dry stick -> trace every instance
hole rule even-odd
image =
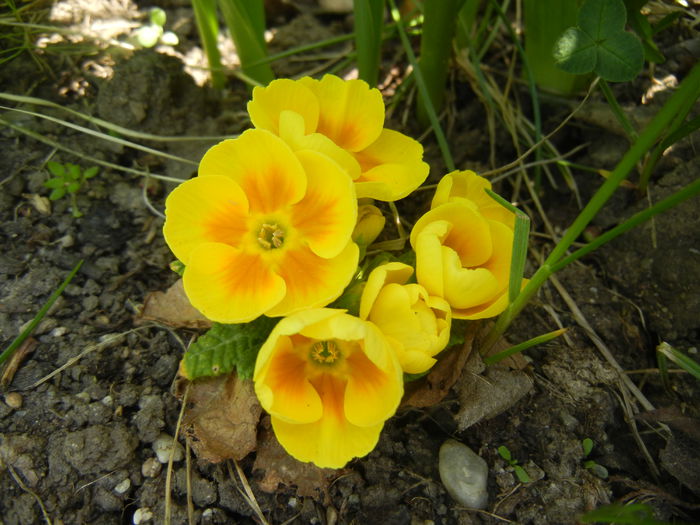
[[[189,525],[195,525],[194,514],[194,508],[192,496],[191,473],[191,459],[190,440],[186,437],[185,441],[186,443],[186,447],[185,451],[186,457],[186,475],[187,497],[187,507],[188,521]],[[183,402],[183,407],[185,406]]]
[[[185,409],[191,383],[188,383],[183,396],[181,409],[179,414],[173,439],[173,442],[167,468],[165,486],[165,504],[164,519],[163,523],[166,525],[171,525],[171,489],[173,465],[173,457]]]
[[[13,478],[18,485],[23,490],[27,493],[33,496],[38,504],[42,512],[43,516],[45,520],[48,525],[53,525],[50,518],[43,503],[38,495],[28,487],[27,487],[21,479],[17,474],[13,466],[8,463],[7,466]]]
[[[269,525],[269,523],[266,519],[259,506],[246,477],[236,460],[232,459],[240,482],[243,486],[242,490],[233,474],[230,470],[230,463],[228,463],[229,473],[236,483],[236,487],[239,492],[247,502],[263,525]]]

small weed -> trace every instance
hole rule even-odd
[[[522,483],[530,483],[531,479],[523,467],[518,464],[518,460],[512,458],[511,452],[507,447],[502,445],[497,448],[498,453],[504,460],[508,462],[513,469],[518,479]]]
[[[590,459],[586,459],[582,465],[593,474],[598,477],[602,479],[607,479],[608,475],[607,469],[603,466]],[[582,445],[584,454],[584,459],[588,458],[594,446],[593,440],[589,438],[586,438],[581,441]]]
[[[47,161],[47,167],[53,177],[44,182],[44,186],[52,190],[49,196],[50,201],[54,201],[60,199],[68,194],[71,200],[72,212],[73,217],[78,218],[84,215],[78,210],[76,195],[87,180],[94,177],[98,174],[99,169],[96,165],[83,170],[80,166],[70,163],[63,164],[53,161]]]

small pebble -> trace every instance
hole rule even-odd
[[[159,460],[154,457],[149,457],[142,465],[141,472],[144,477],[153,478],[157,477],[161,473],[162,466]]]
[[[65,335],[68,331],[69,330],[65,327],[60,326],[55,328],[51,331],[49,335],[53,337],[59,338]]]
[[[154,442],[153,441],[152,447],[160,463],[164,464],[168,463],[172,453],[173,462],[181,461],[184,457],[184,450],[181,444],[177,441],[173,441],[173,437],[162,432]]]
[[[153,516],[152,511],[146,507],[137,509],[134,513],[133,518],[133,525],[139,525],[145,523],[152,520]]]
[[[131,480],[128,478],[126,478],[114,487],[114,491],[118,494],[124,494],[129,490],[131,485]]]
[[[22,407],[23,403],[23,399],[21,395],[17,392],[11,392],[5,395],[5,402],[10,408],[14,409],[18,409]]]
[[[455,501],[467,507],[477,509],[483,509],[487,506],[488,500],[487,487],[488,467],[485,460],[472,451],[468,446],[449,438],[441,447],[439,454],[439,471],[442,482],[446,490]]]

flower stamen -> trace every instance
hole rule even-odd
[[[335,342],[331,340],[327,341],[320,341],[313,344],[310,351],[309,356],[312,360],[319,364],[327,365],[332,364],[340,358],[341,354],[340,350]]]
[[[261,247],[267,250],[282,248],[284,242],[285,232],[275,223],[271,224],[263,223],[258,234],[257,240]]]

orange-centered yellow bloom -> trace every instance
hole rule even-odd
[[[200,163],[198,176],[176,187],[166,201],[165,239],[177,258],[186,265],[183,280],[185,291],[193,306],[214,321],[225,323],[246,323],[260,315],[283,316],[302,309],[324,306],[339,296],[356,270],[360,250],[350,238],[357,218],[357,203],[353,185],[339,165],[323,154],[309,150],[292,151],[280,138],[265,130],[248,130],[236,139],[226,140],[210,149]]]
[[[432,357],[445,348],[449,340],[451,324],[451,313],[449,304],[442,298],[429,295],[423,286],[414,283],[406,284],[413,272],[413,267],[397,262],[391,262],[378,267],[370,273],[361,298],[360,307],[360,318],[369,320],[377,326],[396,348],[401,366],[405,372],[416,374],[427,371],[437,361]]]
[[[377,89],[372,89],[362,80],[344,80],[334,75],[325,75],[320,81],[306,77],[296,81],[288,79],[277,79],[265,87],[255,87],[248,109],[254,127],[271,131],[285,140],[293,150],[310,149],[323,152],[341,165],[355,182],[358,198],[369,197],[384,201],[393,201],[403,198],[419,186],[427,178],[429,167],[422,160],[423,148],[417,141],[398,132],[384,128],[385,109],[381,94]]]
[[[312,462],[321,467],[339,468],[355,457],[364,456],[374,448],[385,420],[393,415],[403,394],[402,371],[393,348],[376,326],[346,313],[342,310],[324,308],[306,310],[284,318],[274,328],[258,355],[254,374],[255,390],[262,406],[271,416],[272,426],[279,441],[289,454],[303,462]]]
[[[431,209],[418,220],[411,233],[410,242],[416,253],[416,274],[418,282],[432,295],[444,298],[451,305],[453,318],[464,319],[476,319],[492,317],[502,312],[507,305],[510,268],[512,254],[513,230],[501,221],[486,218],[472,201],[465,199],[456,199]]]

